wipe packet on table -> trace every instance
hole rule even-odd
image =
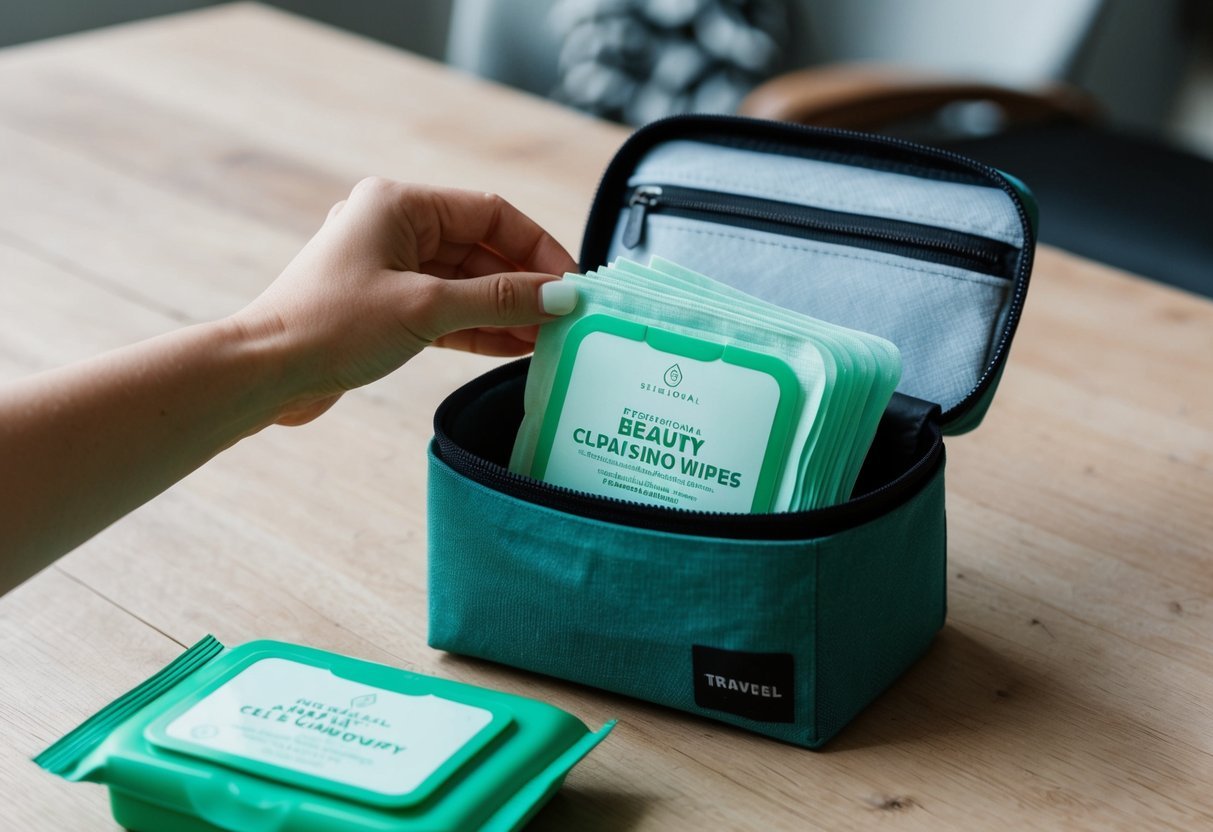
[[[594,734],[572,715],[541,702],[286,643],[259,640],[229,650],[209,635],[149,680],[105,708],[35,758],[36,764],[66,779],[108,784],[115,821],[134,832],[300,832],[304,830],[512,830],[520,828],[559,787],[568,771],[612,730],[613,721]]]
[[[511,458],[511,470],[574,489],[655,504],[714,511],[786,511],[826,506],[847,499],[880,417],[901,374],[897,348],[882,339],[814,319],[755,298],[672,263],[655,259],[651,268],[621,258],[605,268],[582,275],[565,275],[579,288],[580,305],[571,315],[541,327],[526,386],[523,418]],[[738,452],[756,467],[756,450],[784,447],[769,498],[743,502],[750,494],[719,481],[706,493],[693,476],[703,470],[682,450],[701,451],[700,443],[655,429],[667,426],[712,445],[712,460]],[[789,419],[778,419],[772,406],[777,397],[756,393],[763,385],[758,377],[719,372],[729,350],[743,350],[786,367],[799,384],[800,397]],[[634,443],[637,413],[648,427],[642,439],[656,443],[675,442],[665,452]],[[680,386],[689,368],[701,379],[695,394]],[[620,321],[640,325],[626,345]],[[660,376],[656,383],[624,379],[639,372]],[[555,472],[548,464],[553,447],[564,459]],[[676,345],[668,336],[671,331],[690,340]],[[592,349],[585,350],[587,331],[594,331]],[[755,482],[755,474],[742,472],[741,482]],[[664,367],[676,374],[676,381],[657,371]],[[711,461],[709,472],[725,468]],[[600,331],[609,320],[611,333]]]

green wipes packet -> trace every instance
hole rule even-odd
[[[881,416],[901,376],[900,353],[889,341],[778,307],[657,257],[647,267],[622,258],[584,275],[565,275],[579,291],[579,306],[570,314],[541,326],[524,393],[524,414],[510,459],[510,469],[562,487],[654,505],[717,512],[772,512],[806,510],[836,504],[849,498]]]
[[[613,721],[594,734],[569,713],[541,702],[291,644],[259,640],[229,650],[209,635],[150,679],[110,704],[34,759],[38,765],[66,779],[108,784],[115,821],[133,832],[298,832],[320,830],[512,830],[520,828],[558,790],[567,772],[611,731]]]
[[[832,358],[835,368],[829,401],[824,403],[810,435],[798,438],[792,449],[801,448],[799,464],[793,459],[788,461],[796,491],[781,502],[789,508],[810,509],[847,500],[883,412],[900,378],[901,364],[898,348],[883,338],[824,322],[762,300],[654,255],[648,268],[619,257],[611,266],[613,275],[682,297],[709,298],[735,314],[748,317],[753,327],[782,330],[813,343]]]
[[[836,446],[849,452],[849,457],[833,483],[826,484],[818,482],[804,470],[813,461],[810,446],[802,457],[801,484],[819,487],[819,492],[800,494],[796,502],[802,508],[814,508],[847,500],[881,418],[900,380],[902,367],[900,351],[892,342],[872,334],[824,322],[757,299],[737,289],[655,255],[650,264],[650,270],[662,275],[666,281],[717,295],[723,302],[758,309],[760,314],[787,326],[799,329],[832,352],[845,379],[838,387],[842,394],[850,394],[847,416],[828,426],[843,433]]]
[[[770,512],[801,393],[795,372],[777,357],[729,344],[721,344],[611,315],[597,314],[581,318],[567,334],[531,469],[535,477],[584,492],[607,488],[639,501],[717,511]],[[618,398],[619,385],[607,381],[622,374],[639,380],[640,389],[674,401],[674,409],[635,402],[634,385],[624,384],[627,398]],[[729,397],[726,403],[712,402],[712,397]],[[714,406],[700,408],[701,397]]]
[[[661,453],[655,460],[578,448],[583,475],[571,481],[560,477],[569,467],[543,473],[543,480],[583,491],[657,505],[704,511],[761,512],[786,510],[785,500],[748,499],[758,480],[768,479],[768,451],[776,447],[775,483],[784,479],[788,435],[800,436],[817,417],[833,378],[824,353],[811,342],[772,329],[756,328],[752,320],[689,296],[672,303],[669,294],[622,282],[609,272],[565,276],[578,287],[579,305],[572,313],[541,327],[524,394],[524,415],[510,469],[536,476],[535,464],[543,462],[541,439],[549,439],[564,451],[579,443],[574,431],[583,427],[597,436],[635,436],[636,420],[648,428],[643,440]],[[643,324],[651,334],[633,343],[623,338],[568,339],[593,319],[613,318]],[[551,410],[572,407],[592,418],[574,424],[560,416],[561,432],[551,435]],[[578,394],[552,399],[566,384],[578,387]],[[590,407],[584,402],[581,391],[591,391]],[[795,393],[787,389],[788,378],[795,379]]]

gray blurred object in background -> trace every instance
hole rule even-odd
[[[402,3],[383,0],[264,0],[265,4],[375,38],[436,59],[444,57],[453,0],[408,0]],[[226,0],[0,0],[0,47],[110,25],[218,5]]]
[[[1115,123],[1158,132],[1167,131],[1175,100],[1189,68],[1196,34],[1189,12],[1211,0],[789,0],[788,46],[781,70],[837,62],[880,62],[974,78],[1012,87],[1030,86],[1051,81],[1069,82],[1094,93]],[[453,66],[541,95],[549,95],[559,80],[557,66],[563,43],[545,22],[557,0],[441,0],[453,3],[447,59]],[[1213,155],[1213,130],[1203,127],[1188,132]],[[1212,109],[1197,93],[1187,113],[1200,114]],[[1213,90],[1212,70],[1190,78]]]
[[[1213,158],[1213,27],[1195,25],[1210,0],[788,0],[787,46],[780,70],[835,62],[876,61],[1022,87],[1055,80],[1072,83],[1095,94],[1115,124],[1179,137]],[[545,22],[556,0],[270,0],[270,4],[391,43],[430,57],[446,57],[454,66],[541,95],[549,95],[558,82],[558,58],[564,44]],[[211,0],[0,0],[0,46],[156,15],[216,4]]]
[[[557,0],[546,22],[561,46],[557,63],[557,81],[551,94],[554,99],[597,116],[638,125],[675,113],[732,113],[748,91],[781,68],[787,30],[786,0]]]

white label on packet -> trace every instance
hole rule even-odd
[[[580,342],[543,478],[556,485],[642,503],[704,511],[750,512],[780,399],[779,385],[770,374],[722,361],[702,361],[658,350],[645,342],[593,331]]]
[[[412,696],[337,677],[326,669],[278,658],[265,658],[245,668],[171,722],[164,733],[175,740],[389,796],[399,796],[411,793],[492,721],[491,711],[429,695]]]

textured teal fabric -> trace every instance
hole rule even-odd
[[[814,721],[820,742],[834,735],[922,654],[944,622],[946,611],[946,535],[943,469],[908,503],[879,519],[814,543],[818,591],[816,602],[816,657],[818,665]]]
[[[891,512],[848,532],[813,541],[745,541],[683,536],[576,517],[514,498],[457,475],[431,451],[429,491],[429,640],[432,647],[488,659],[656,702],[808,747],[820,746],[888,685],[924,650],[943,621],[945,545],[942,468],[918,494]],[[794,668],[795,721],[786,723],[755,720],[696,705],[691,651],[695,644],[728,651],[791,654]]]

